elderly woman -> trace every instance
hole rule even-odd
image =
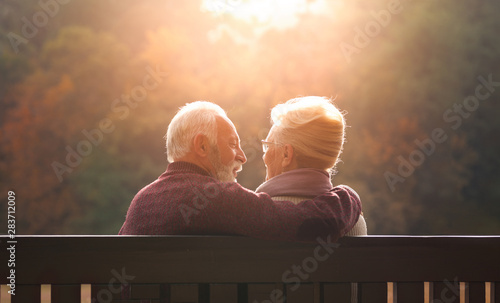
[[[331,175],[343,148],[345,123],[342,113],[327,99],[322,97],[309,96],[290,100],[273,108],[271,113],[271,117],[273,125],[266,139],[262,141],[264,153],[263,159],[266,167],[266,181],[257,188],[256,192],[266,192],[275,200],[288,200],[296,203],[312,198],[333,188],[331,181]],[[356,225],[344,235],[350,236],[367,234],[367,228],[363,215],[361,215]]]

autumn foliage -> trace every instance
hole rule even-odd
[[[60,7],[31,38],[23,37],[23,25],[42,9],[37,1],[8,1],[0,3],[0,125],[0,192],[16,191],[18,234],[117,234],[132,198],[138,190],[158,177],[167,166],[163,136],[170,120],[181,105],[197,100],[209,100],[221,105],[236,124],[248,161],[238,179],[243,186],[254,189],[263,181],[265,175],[260,142],[268,134],[270,108],[296,96],[315,95],[331,97],[345,113],[348,125],[347,140],[334,182],[348,184],[360,192],[370,233],[411,234],[494,234],[500,232],[500,164],[498,157],[500,150],[498,108],[500,100],[500,42],[498,36],[500,5],[497,1],[350,1],[303,1],[308,4],[325,3],[323,10],[304,9],[291,12],[294,22],[280,27],[284,10],[262,20],[241,18],[234,12],[253,0],[231,1],[220,0],[213,11],[202,6],[202,1],[104,1],[98,0],[72,1]],[[480,76],[490,81],[489,95],[468,111],[464,99],[477,94]],[[432,139],[436,129],[442,129],[441,141]],[[22,38],[14,49],[11,32]]]

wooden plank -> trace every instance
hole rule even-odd
[[[323,285],[324,298],[324,302],[345,303],[351,303],[351,283],[335,283],[331,284],[329,283]]]
[[[459,282],[460,299],[460,303],[469,303],[469,283],[467,282]]]
[[[132,295],[132,284],[128,284],[126,285],[121,285],[121,288],[120,299],[124,300],[127,299],[131,299]]]
[[[118,275],[129,283],[244,283],[249,281],[258,282],[281,282],[283,274],[296,262],[311,257],[318,244],[277,242],[237,237],[134,237],[130,236],[92,237],[81,237],[19,236],[18,240],[23,242],[16,253],[18,264],[18,284],[33,284],[42,283],[61,284],[98,283],[107,284]],[[500,281],[500,237],[368,237],[344,237],[332,256],[320,263],[317,270],[303,282],[331,282],[362,281],[383,282],[442,281],[457,278],[463,281]],[[0,277],[0,283],[6,283],[6,277]],[[80,262],[74,262],[75,256],[79,256]],[[195,269],[197,274],[193,275],[191,269]],[[31,251],[38,251],[35,256]]]
[[[120,279],[127,283],[242,283],[251,282],[280,283],[284,273],[291,270],[292,265],[312,257],[319,244],[278,242],[236,237],[111,236],[107,237],[90,236],[19,236],[18,240],[23,243],[16,252],[16,264],[17,284],[39,284],[43,283],[60,284],[107,284]],[[316,271],[303,280],[304,283],[323,282],[344,282],[348,281],[375,282],[451,281],[456,278],[462,281],[500,281],[500,237],[368,237],[343,237],[331,257],[320,262]],[[0,282],[6,284],[6,277],[2,276]],[[0,251],[0,260],[7,252]],[[74,262],[76,256],[82,262]]]
[[[198,301],[198,285],[196,284],[171,284],[171,303],[197,303]]]
[[[397,282],[397,301],[404,303],[420,303],[424,302],[424,283],[422,282],[409,283],[403,282]]]
[[[102,302],[102,303],[106,302],[107,303],[160,303],[160,300],[150,299],[124,299],[126,300],[121,299],[117,299],[115,300]],[[97,303],[101,303],[99,302],[94,302]]]
[[[495,303],[495,283],[493,282],[485,282],[485,303]]]
[[[238,289],[236,284],[212,284],[210,290],[210,302],[223,303],[231,303],[238,302]]]
[[[106,302],[120,299],[124,300],[126,299],[130,299],[129,295],[128,297],[129,292],[127,291],[121,292],[121,285],[111,285],[105,284],[91,284],[91,298],[92,302]]]
[[[359,283],[358,286],[360,290],[360,295],[357,302],[364,303],[386,303],[388,298],[387,291],[387,283]]]
[[[397,283],[391,282],[387,282],[387,303],[397,303],[398,296],[397,293]]]
[[[324,287],[323,283],[314,283],[314,303],[324,303]]]
[[[171,285],[169,284],[160,284],[160,303],[171,303]]]
[[[469,302],[473,303],[476,302],[484,302],[486,301],[485,292],[485,283],[483,282],[469,282],[468,284],[468,288]]]
[[[294,285],[287,285],[286,293],[287,303],[314,303],[315,295],[315,288],[314,284],[309,284],[301,283],[301,284],[294,288]]]
[[[494,287],[492,287],[494,290],[494,297],[495,303],[500,303],[500,279],[496,279],[494,283]]]
[[[81,290],[80,289],[81,297],[81,303],[92,303],[91,298],[92,295],[91,286],[90,284],[82,284],[81,286],[80,284]]]
[[[434,283],[425,281],[424,284],[424,303],[431,303],[434,299]]]
[[[80,302],[81,298],[81,285],[77,284],[72,285],[51,285],[51,297],[52,299],[51,303],[61,303],[76,302]]]
[[[11,303],[11,297],[9,293],[8,292],[10,289],[10,287],[6,285],[0,285],[0,303]]]
[[[39,285],[16,285],[15,291],[15,295],[11,296],[11,302],[14,303],[28,303],[26,302],[35,303],[40,303],[41,301],[41,286]]]
[[[446,280],[443,282],[434,282],[433,285],[434,290],[434,294],[433,300],[441,300],[439,302],[460,303],[460,287],[459,283],[456,278],[455,280]]]
[[[41,303],[50,303],[52,299],[51,292],[52,289],[50,284],[42,284],[41,286],[40,284],[40,289],[41,295],[40,299]]]
[[[131,284],[130,297],[132,299],[159,299],[160,297],[160,285],[158,284]]]
[[[238,283],[237,286],[238,303],[248,303],[249,296],[248,289],[248,284],[244,283]]]
[[[282,284],[276,283],[267,283],[265,284],[248,284],[248,302],[253,303],[254,301],[261,302],[266,301],[277,302],[286,295]]]
[[[210,284],[206,283],[202,283],[198,284],[198,298],[197,302],[200,303],[210,303]]]

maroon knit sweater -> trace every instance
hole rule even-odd
[[[119,233],[121,235],[240,235],[257,238],[273,240],[313,242],[319,237],[331,236],[331,241],[336,241],[354,226],[361,212],[361,203],[357,194],[350,187],[342,185],[321,196],[297,204],[287,201],[274,201],[265,193],[256,193],[244,188],[236,182],[220,182],[212,177],[207,171],[193,164],[185,162],[169,163],[167,170],[155,181],[142,189],[133,199],[127,213],[126,219]]]

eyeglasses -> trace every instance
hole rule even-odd
[[[269,148],[269,144],[272,144],[277,145],[280,143],[271,142],[263,140],[261,140],[263,152],[266,153]]]

